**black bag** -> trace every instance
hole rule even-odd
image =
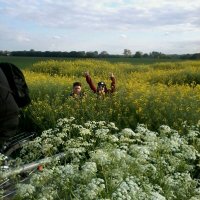
[[[29,105],[31,101],[29,94],[29,90],[27,85],[23,74],[19,68],[14,65],[10,63],[0,63],[0,67],[4,73],[6,77],[10,87],[10,89],[8,88],[9,91],[11,88],[11,92],[19,108]]]

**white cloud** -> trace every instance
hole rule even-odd
[[[29,37],[29,33],[9,27],[5,26],[7,25],[2,25],[0,28],[0,38],[2,38],[2,41],[6,42],[10,41],[15,42],[30,42],[31,40],[30,35]]]
[[[51,38],[58,40],[59,39],[61,39],[61,36],[55,35]]]
[[[120,37],[123,38],[127,38],[127,35],[125,34],[121,34]]]
[[[30,42],[31,40],[31,39],[27,37],[22,35],[19,35],[16,37],[17,41],[22,42]]]
[[[196,42],[200,33],[200,0],[142,0],[138,1],[134,0],[103,0],[99,1],[93,0],[26,0],[0,0],[0,24],[1,22],[0,35],[1,41],[6,46],[5,40],[9,44],[10,48],[14,47],[17,48],[17,43],[24,44],[25,47],[33,45],[35,49],[39,48],[45,50],[52,44],[51,48],[63,50],[67,47],[70,49],[82,50],[84,49],[91,50],[99,49],[106,50],[110,49],[114,51],[121,48],[122,50],[127,47],[133,47],[146,52],[145,50],[157,48],[164,50],[173,48],[180,51],[179,44],[192,36]],[[190,49],[196,51],[196,46],[193,42]],[[119,38],[124,39],[119,42]],[[12,43],[7,41],[13,41],[13,45]]]
[[[168,25],[182,24],[189,23],[199,27],[200,10],[200,2],[196,0],[192,1],[178,1],[180,0],[172,1],[160,0],[159,2],[156,0],[148,0],[134,1],[127,1],[130,3],[125,3],[125,1],[119,0],[103,0],[98,2],[95,0],[81,0],[67,1],[63,0],[55,1],[48,0],[38,1],[40,0],[30,1],[22,0],[16,1],[10,0],[12,1],[3,1],[6,5],[2,11],[8,15],[10,15],[19,20],[31,21],[42,26],[62,28],[90,27],[109,28],[115,28],[119,29],[120,27],[125,26],[128,28],[141,27],[148,27],[152,26],[157,27]]]

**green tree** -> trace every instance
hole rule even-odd
[[[132,54],[131,50],[127,49],[124,49],[124,54],[123,52],[124,56],[131,56]]]

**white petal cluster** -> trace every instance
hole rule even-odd
[[[18,190],[17,191],[17,195],[21,196],[25,198],[29,198],[33,196],[31,195],[33,195],[35,191],[35,187],[33,185],[29,184],[20,184],[18,185],[17,186]]]
[[[79,131],[80,131],[80,135],[85,136],[93,134],[92,133],[90,129],[84,128],[80,128]]]
[[[159,132],[162,134],[167,134],[171,132],[171,128],[169,126],[165,125],[161,125],[159,128]]]
[[[94,200],[95,200],[99,194],[103,191],[104,191],[105,187],[104,180],[99,178],[96,178],[92,179],[90,183],[86,186],[85,192],[84,196],[86,197],[83,199]]]
[[[104,165],[108,164],[110,162],[110,158],[108,153],[105,151],[101,149],[97,149],[97,150],[91,153],[91,160],[97,163],[97,164]]]
[[[128,200],[135,199],[137,197],[137,193],[141,190],[140,189],[139,185],[135,182],[134,177],[129,177],[125,179],[119,186],[116,191],[112,195],[113,199],[120,200]]]
[[[126,128],[122,130],[119,134],[124,136],[125,137],[129,137],[136,136],[136,134],[133,130],[129,128]]]
[[[166,200],[166,198],[162,195],[157,192],[152,192],[151,195],[152,195],[150,199],[151,200]]]
[[[109,129],[107,129],[101,128],[103,129],[99,129],[95,131],[95,134],[97,138],[102,138],[102,139],[106,137],[109,132]]]
[[[95,174],[97,171],[97,166],[95,162],[86,162],[82,167],[83,173],[89,174],[92,173],[90,174]]]
[[[0,153],[0,166],[9,158],[3,154]]]

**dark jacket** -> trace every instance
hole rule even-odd
[[[86,94],[85,92],[80,92],[80,94],[79,95],[75,94],[73,92],[69,94],[69,97],[78,98],[83,98],[87,95]]]
[[[19,109],[16,103],[12,94],[7,80],[6,77],[1,69],[0,70],[0,146],[10,138],[16,134],[17,126],[18,128],[19,118],[18,120]]]

